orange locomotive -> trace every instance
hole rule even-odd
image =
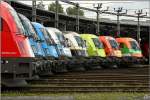
[[[141,48],[140,47],[138,43],[135,39],[126,37],[121,37],[123,38],[116,38],[117,42],[119,43],[120,49],[124,58],[128,58],[127,59],[128,62],[130,58],[130,62],[132,59],[132,63],[134,63],[139,64],[144,63],[148,60],[144,57],[143,57]]]
[[[139,45],[135,39],[131,38],[116,38],[117,41],[120,45],[120,49],[122,52],[123,56],[128,56],[139,57],[143,57],[142,52]]]
[[[105,51],[107,56],[121,57],[122,57],[121,50],[120,52],[119,46],[116,40],[114,40],[116,39],[110,36],[99,36],[99,40],[100,39],[104,46]]]

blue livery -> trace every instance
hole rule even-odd
[[[58,54],[56,49],[55,46],[55,42],[54,44],[53,40],[46,29],[42,24],[36,22],[32,22],[32,26],[33,25],[40,40],[44,42],[41,43],[41,45],[45,54],[45,56],[51,56],[57,58],[58,58]]]
[[[45,56],[45,55],[42,49],[40,44],[41,42],[38,37],[37,34],[34,29],[29,19],[24,16],[25,15],[19,14],[19,16],[25,29],[25,36],[28,36],[30,44],[34,53],[35,57],[41,57]]]

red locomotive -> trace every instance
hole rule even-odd
[[[1,45],[1,65],[2,85],[12,85],[10,86],[16,85],[16,83],[17,81],[17,84],[24,83],[22,80],[27,79],[32,77],[33,68],[32,67],[32,59],[34,58],[34,54],[30,46],[28,38],[24,35],[24,29],[16,12],[10,5],[5,2],[1,1],[0,2],[0,7],[1,11],[0,12],[1,28],[0,33]]]

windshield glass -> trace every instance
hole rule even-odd
[[[55,32],[57,37],[61,44],[65,47],[67,47],[67,44],[64,36],[59,32]]]
[[[130,41],[131,47],[131,49],[138,50],[140,50],[140,48],[136,41]]]
[[[47,43],[52,44],[53,44],[53,42],[51,37],[47,30],[44,28],[42,28],[40,29],[43,34],[45,39]]]
[[[36,35],[36,33],[30,21],[25,17],[21,15],[20,16],[22,23],[23,21],[23,25],[25,25],[26,29],[27,32],[28,30],[28,34],[32,35]]]
[[[98,38],[92,38],[95,45],[95,47],[100,48],[98,49],[103,48],[103,44],[100,42]]]
[[[36,35],[36,33],[31,23],[28,19],[24,18],[24,23],[25,21],[26,26],[31,34]]]
[[[79,36],[75,36],[75,38],[78,44],[78,46],[82,47],[86,47],[85,44],[84,40],[80,37]]]
[[[118,44],[115,40],[111,39],[110,41],[109,39],[109,42],[112,48],[115,49],[119,49],[119,45]]]
[[[16,24],[19,31],[20,32],[15,33],[17,34],[21,34],[22,32],[22,34],[26,32],[25,31],[18,16],[18,15],[14,9],[9,8],[9,10],[11,14],[14,19]]]
[[[36,49],[35,45],[31,45],[31,47],[34,53],[38,53],[37,49]]]
[[[55,32],[60,42],[61,42],[65,41],[65,37],[60,33],[59,32]]]

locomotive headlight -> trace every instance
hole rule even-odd
[[[6,60],[1,60],[1,64],[7,64],[9,62]]]

